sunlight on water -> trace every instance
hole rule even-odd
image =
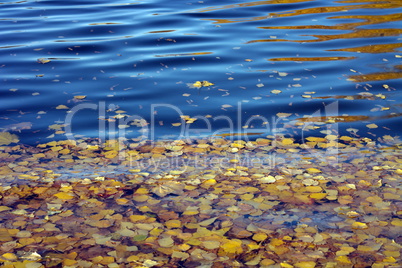
[[[363,120],[345,120],[340,126],[339,132],[351,127],[367,131],[365,124],[368,119],[379,125],[378,135],[399,133],[400,97],[397,90],[400,85],[400,35],[401,1],[254,1],[219,5],[208,3],[168,3],[156,1],[142,1],[129,3],[83,2],[63,7],[63,2],[50,1],[2,3],[0,18],[3,24],[0,46],[3,62],[0,71],[2,99],[0,125],[5,132],[11,125],[28,122],[32,125],[31,129],[23,129],[22,136],[29,143],[49,139],[63,139],[66,111],[57,107],[71,109],[80,103],[97,105],[101,102],[110,107],[101,115],[100,109],[83,109],[73,119],[71,128],[76,134],[91,137],[99,137],[99,115],[110,123],[121,115],[126,118],[137,117],[153,124],[152,137],[170,136],[178,137],[181,130],[173,126],[182,123],[182,116],[215,118],[219,116],[228,116],[240,125],[233,131],[261,132],[256,130],[265,127],[256,123],[245,127],[247,119],[257,116],[270,118],[278,113],[291,113],[289,120],[299,120],[338,100],[340,115],[355,118],[368,116]],[[128,137],[143,135],[135,124],[129,125],[125,132]],[[214,120],[210,133],[229,127],[224,121]],[[214,85],[193,90],[189,85],[205,80],[211,81]],[[194,121],[194,128],[206,130],[206,125]],[[170,105],[153,110],[152,105],[161,103]],[[105,124],[108,135],[113,132],[113,126]],[[360,98],[362,91],[372,95],[368,98]],[[51,126],[57,124],[61,126],[55,134]],[[262,132],[273,133],[272,124]],[[85,95],[85,99],[75,99],[74,95]],[[114,111],[125,111],[119,115]]]

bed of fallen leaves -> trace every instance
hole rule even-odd
[[[299,268],[322,267],[401,267],[402,229],[402,158],[400,142],[388,136],[376,140],[328,135],[324,137],[310,137],[302,144],[291,138],[271,139],[258,139],[254,141],[235,141],[219,138],[213,140],[142,142],[132,144],[109,141],[100,145],[89,140],[77,142],[55,141],[35,146],[14,145],[0,146],[0,261],[4,267],[254,267],[295,267]],[[219,161],[186,162],[180,166],[158,166],[156,160],[177,159],[212,159],[216,156]],[[235,157],[245,155],[259,159],[272,157],[274,151],[275,164],[252,164]],[[137,162],[155,160],[144,169]],[[223,166],[222,159],[228,160]]]

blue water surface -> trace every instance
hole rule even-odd
[[[32,144],[73,137],[134,138],[142,135],[148,139],[179,138],[184,135],[207,136],[219,134],[250,132],[252,137],[279,133],[300,136],[314,129],[322,134],[329,130],[341,134],[356,133],[373,137],[384,135],[398,136],[401,132],[402,96],[400,92],[402,72],[401,34],[402,4],[401,0],[371,1],[280,0],[257,1],[133,1],[37,1],[0,2],[0,130],[17,134],[23,142]],[[307,116],[321,117],[318,128],[302,126],[300,119]],[[201,87],[197,87],[196,81],[201,81]]]

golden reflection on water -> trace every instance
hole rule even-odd
[[[302,122],[327,122],[331,121],[332,123],[353,122],[364,121],[377,120],[393,118],[402,116],[402,113],[391,113],[393,114],[389,114],[381,116],[376,116],[354,115],[348,115],[332,116],[328,116],[306,117],[298,118],[295,120]]]
[[[402,43],[395,43],[391,44],[376,44],[364,46],[348,48],[338,49],[332,49],[327,51],[344,51],[349,52],[368,53],[378,53],[397,52],[398,48],[402,47]]]
[[[379,44],[380,39],[376,39],[374,44],[359,46],[353,45],[357,39],[367,39],[398,36],[402,34],[402,28],[393,28],[390,23],[397,22],[402,20],[402,13],[398,12],[389,14],[374,15],[348,14],[349,11],[358,10],[390,10],[385,13],[390,13],[394,9],[402,8],[402,0],[387,0],[383,1],[373,0],[354,0],[334,1],[335,4],[329,6],[307,7],[302,9],[303,3],[312,2],[316,2],[309,0],[272,0],[268,1],[258,1],[229,5],[224,5],[205,8],[192,11],[203,13],[238,8],[261,6],[266,6],[267,12],[266,16],[256,16],[229,18],[210,18],[202,20],[212,21],[213,24],[223,24],[249,22],[259,21],[268,24],[255,27],[258,29],[267,30],[300,30],[300,33],[289,34],[287,39],[282,36],[277,39],[275,35],[265,39],[247,40],[245,44],[277,42],[308,43],[312,43],[342,40],[350,40],[350,42],[337,43],[337,48],[328,48],[323,51],[351,52],[352,53],[381,53],[398,52],[400,47],[402,47],[402,43],[387,43]],[[356,82],[379,81],[402,78],[402,74],[397,66],[390,66],[389,71],[364,74],[351,75],[348,80]],[[359,55],[349,56],[320,56],[302,57],[284,57],[268,58],[269,61],[296,61],[300,62],[311,61],[327,61],[350,60],[359,58]],[[288,18],[325,13],[329,16],[323,21],[326,25],[321,24],[307,25],[295,25],[295,23],[299,23],[312,22],[308,19],[299,19],[292,21],[292,25],[278,25],[278,19],[284,18]],[[287,11],[285,6],[282,12],[269,12],[271,5],[290,4],[296,3],[300,3],[301,8]],[[305,30],[317,30],[317,34],[313,33],[307,35]],[[334,24],[337,20],[342,21],[342,23]],[[371,39],[365,43],[372,43]],[[274,21],[276,25],[270,22]],[[344,22],[347,20],[352,22]],[[333,34],[332,30],[336,30]],[[346,46],[342,48],[338,46]]]
[[[234,8],[262,6],[263,5],[284,4],[288,4],[306,2],[310,2],[315,0],[269,0],[267,1],[256,1],[243,3],[226,5],[209,7],[195,10],[192,11],[195,12],[199,12],[199,13],[215,11],[225,10]]]
[[[273,61],[328,61],[345,60],[349,60],[357,58],[355,57],[289,57],[287,58],[272,58],[268,60]]]
[[[400,71],[396,72],[381,72],[366,74],[353,75],[349,76],[349,80],[355,82],[361,82],[374,81],[378,81],[394,79],[398,79],[402,78],[402,72]]]

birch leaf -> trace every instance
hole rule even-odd
[[[12,143],[17,143],[19,140],[17,135],[9,133],[10,132],[0,132],[0,145],[8,145]]]

